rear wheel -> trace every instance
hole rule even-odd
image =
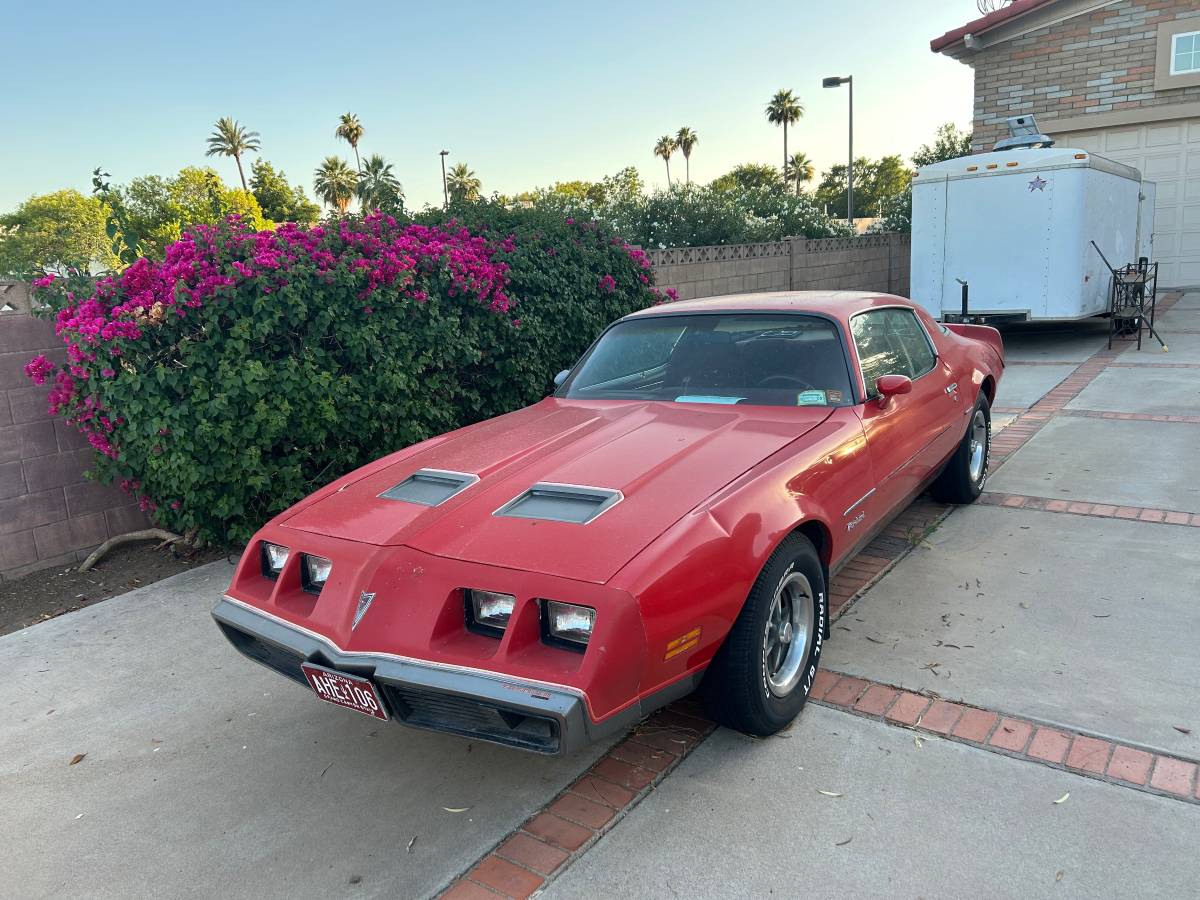
[[[805,705],[817,671],[825,622],[825,584],[822,566],[811,541],[797,534],[784,540],[765,564],[730,632],[706,673],[702,694],[710,714],[719,723],[755,736],[771,735],[788,725]]]
[[[986,397],[981,393],[969,418],[966,432],[958,448],[948,461],[930,488],[931,495],[940,502],[966,504],[974,502],[982,492],[986,481],[990,456],[990,442],[991,430],[990,407]]]

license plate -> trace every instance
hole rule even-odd
[[[302,670],[310,686],[320,699],[383,720],[388,719],[376,687],[370,680],[340,672],[306,662],[302,664]]]

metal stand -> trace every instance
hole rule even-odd
[[[1158,262],[1150,263],[1146,257],[1140,258],[1137,263],[1129,264],[1121,268],[1114,268],[1093,240],[1093,246],[1111,272],[1111,280],[1108,315],[1109,321],[1108,348],[1111,349],[1114,335],[1126,339],[1136,339],[1138,351],[1142,348],[1142,335],[1144,330],[1157,340],[1165,352],[1167,347],[1154,327],[1157,287]]]

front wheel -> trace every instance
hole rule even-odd
[[[990,406],[986,397],[981,393],[971,413],[965,435],[956,450],[929,489],[934,499],[944,503],[967,504],[974,502],[982,492],[986,482],[990,457],[990,445],[991,429]]]
[[[826,615],[824,571],[814,547],[804,536],[793,535],[784,540],[768,560],[752,588],[738,618],[706,673],[702,693],[710,715],[719,723],[751,735],[764,736],[779,732],[800,713],[812,688],[820,656]]]

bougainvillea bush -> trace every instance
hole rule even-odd
[[[96,452],[98,477],[122,484],[161,525],[214,544],[244,542],[266,519],[355,466],[430,436],[534,401],[551,391],[553,373],[573,362],[608,320],[658,301],[644,254],[596,226],[483,205],[465,222],[441,216],[409,224],[376,214],[307,228],[293,225],[256,233],[233,218],[219,225],[191,227],[159,262],[140,259],[119,274],[95,280],[42,278],[34,285],[55,316],[57,333],[66,344],[67,362],[59,367],[41,355],[26,367],[31,379],[51,383],[51,411],[65,416],[86,435]]]

